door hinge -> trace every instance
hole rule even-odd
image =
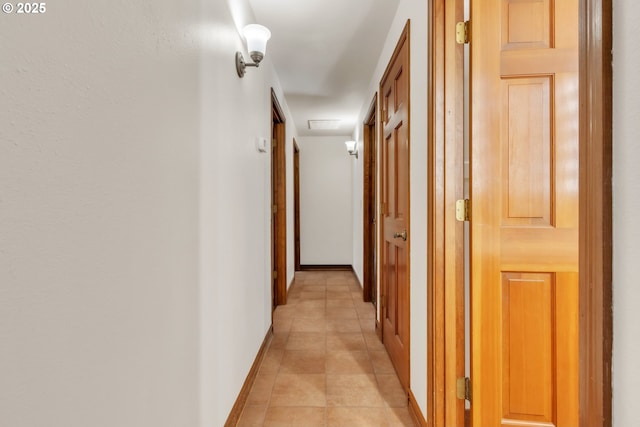
[[[272,139],[272,148],[276,148],[277,144],[277,140],[276,139]]]
[[[468,199],[461,199],[456,201],[456,219],[459,221],[469,221],[471,213],[470,200]]]
[[[272,274],[273,279],[277,279],[278,277],[278,273],[277,271],[273,271]]]
[[[456,42],[459,44],[465,44],[469,43],[470,34],[469,31],[470,21],[465,21],[463,22],[458,22],[456,25]]]
[[[456,394],[458,399],[463,400],[467,400],[471,403],[471,383],[469,377],[462,377],[457,379],[456,384]]]
[[[277,210],[277,206],[278,205],[274,204],[272,206],[272,213],[275,214],[277,213],[278,209]]]

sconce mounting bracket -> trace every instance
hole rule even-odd
[[[238,76],[242,78],[244,76],[246,69],[246,65],[242,54],[239,50],[238,52],[237,50],[235,60],[236,64],[236,68]]]

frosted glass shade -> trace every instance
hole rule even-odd
[[[271,36],[270,31],[265,27],[261,25],[255,24],[251,24],[244,27],[243,34],[246,40],[247,44],[247,49],[250,53],[255,52],[260,52],[263,56],[266,52],[266,45]]]
[[[348,152],[352,153],[356,151],[356,141],[345,141],[345,144],[347,148]]]

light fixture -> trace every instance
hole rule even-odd
[[[347,148],[348,153],[351,155],[356,157],[357,160],[358,156],[357,143],[356,141],[345,141],[345,144]]]
[[[238,76],[242,78],[244,75],[247,67],[257,67],[264,57],[266,50],[266,45],[271,36],[270,31],[264,26],[256,24],[250,24],[243,28],[242,33],[247,43],[247,49],[251,58],[254,62],[250,63],[246,63],[241,52],[237,50],[235,58]]]
[[[339,129],[341,122],[340,120],[308,120],[308,129],[313,130],[334,130]]]

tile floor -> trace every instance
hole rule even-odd
[[[414,426],[407,400],[385,348],[375,333],[375,312],[372,304],[362,302],[362,290],[351,272],[332,271],[328,272],[298,272],[288,295],[288,304],[277,308],[274,314],[274,336],[266,354],[237,427],[263,426],[268,427],[359,427],[379,427]]]

